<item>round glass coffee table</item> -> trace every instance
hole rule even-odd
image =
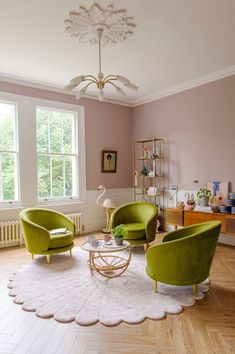
[[[87,264],[91,272],[92,275],[94,270],[101,275],[107,278],[112,278],[120,276],[126,270],[129,265],[131,258],[131,247],[128,241],[123,240],[123,246],[118,246],[117,247],[113,239],[110,243],[105,243],[104,240],[97,240],[97,246],[94,246],[87,242],[86,242],[80,247],[89,253]],[[124,250],[128,250],[127,255],[120,254],[116,254],[116,253]]]

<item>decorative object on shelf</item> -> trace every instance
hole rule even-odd
[[[150,151],[148,146],[144,146],[143,149],[143,156],[144,158],[148,158],[149,157],[149,153]]]
[[[211,209],[212,212],[215,213],[219,212],[219,207],[217,203],[217,199],[215,195],[211,195],[209,199],[209,202]]]
[[[151,156],[150,156],[152,160],[156,160],[155,159],[159,158],[159,154],[157,153],[152,153]]]
[[[189,193],[186,193],[185,196],[186,200],[185,201],[185,205],[184,209],[187,210],[194,210],[196,206],[196,202],[195,201],[194,196],[195,195],[191,194],[191,197]]]
[[[117,158],[117,151],[109,151],[103,150],[102,153],[102,172],[114,173],[116,172]]]
[[[200,188],[198,192],[196,194],[198,204],[202,206],[208,206],[209,204],[209,199],[211,195],[211,191],[209,189],[205,188]]]
[[[229,195],[229,199],[235,199],[235,192],[230,192]]]
[[[225,201],[225,205],[230,206],[235,206],[235,199],[226,199]]]
[[[71,11],[68,18],[65,21],[65,31],[73,38],[78,38],[80,43],[98,44],[98,61],[99,71],[96,77],[92,74],[75,76],[65,88],[68,91],[72,90],[82,83],[86,83],[75,97],[78,99],[84,96],[89,86],[95,84],[98,90],[98,99],[103,102],[104,96],[103,90],[107,84],[108,84],[114,87],[118,93],[124,96],[126,95],[122,88],[117,85],[116,82],[123,84],[126,87],[133,90],[139,89],[124,76],[111,74],[104,76],[101,66],[101,44],[114,43],[126,40],[133,32],[135,25],[132,21],[134,17],[126,16],[126,10],[113,10],[113,5],[109,5],[104,9],[95,3],[88,9],[82,6],[79,7],[79,12]]]
[[[137,186],[138,185],[138,181],[137,176],[138,178],[139,174],[137,170],[135,170],[134,175],[134,185]]]
[[[102,191],[102,192],[98,197],[96,201],[96,204],[105,208],[106,210],[106,228],[103,230],[101,230],[105,233],[110,233],[110,226],[111,216],[116,207],[114,203],[111,199],[105,199],[101,205],[100,200],[103,197],[106,192],[106,188],[102,185],[100,185],[97,189],[98,191]]]
[[[214,213],[218,213],[220,210],[218,205],[214,204],[212,204],[211,207],[211,211]]]
[[[185,207],[184,201],[183,203],[182,201],[177,203],[177,208],[181,210],[183,210]]]
[[[150,177],[154,177],[155,175],[154,168],[153,170],[149,170],[148,174]]]
[[[212,181],[211,183],[210,180],[207,184],[207,189],[209,189],[210,190],[212,195],[216,196],[217,199],[217,203],[219,206],[224,204],[225,200],[228,198],[229,188],[229,182]]]
[[[142,165],[140,172],[141,175],[143,176],[147,176],[148,174],[148,170],[146,166],[144,165]]]
[[[142,178],[134,178],[134,202],[149,202],[158,206],[159,214],[164,210],[164,201],[165,203],[164,194],[164,140],[159,138],[147,138],[149,139],[138,140],[134,141],[134,171],[138,171]]]
[[[118,225],[114,228],[112,230],[112,234],[114,238],[116,245],[122,245],[123,243],[124,237],[128,235],[128,232],[124,224],[120,224]]]
[[[173,186],[177,188],[173,190],[175,191],[169,199],[172,200],[173,200],[174,197],[176,197],[176,206],[178,202],[178,192],[186,187],[190,186],[194,184],[198,184],[199,182],[199,181],[195,179],[193,180],[189,183],[185,184],[179,188],[177,187],[179,186],[175,185]]]
[[[149,187],[147,191],[147,194],[151,196],[155,196],[157,193],[157,187],[152,186],[154,187]]]
[[[231,213],[231,206],[227,206],[223,205],[221,206],[220,207],[220,212],[223,213]]]

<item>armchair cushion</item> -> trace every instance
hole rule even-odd
[[[111,230],[115,227],[120,224],[124,224],[127,228],[128,234],[125,238],[127,240],[133,245],[147,244],[155,239],[157,219],[158,213],[158,208],[153,204],[145,202],[134,202],[132,203],[124,204],[117,208],[113,213],[111,219]]]
[[[128,234],[127,238],[130,240],[141,239],[145,238],[145,225],[142,223],[128,223],[124,224],[128,232]]]
[[[73,243],[73,236],[72,232],[66,232],[66,234],[59,234],[51,235],[50,233],[50,239],[48,249],[58,248],[68,246],[72,243]]]

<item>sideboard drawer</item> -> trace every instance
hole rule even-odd
[[[233,215],[230,216],[226,216],[225,221],[225,227],[226,229],[225,228],[226,233],[230,234],[231,235],[235,236],[235,216],[231,216]]]
[[[184,211],[184,226],[188,226],[193,224],[216,220],[221,221],[222,225],[221,226],[221,232],[224,233],[226,232],[225,220],[226,216],[224,214],[220,213],[211,213],[195,211]]]
[[[166,222],[167,224],[171,224],[177,226],[184,226],[184,221],[183,214],[184,216],[183,210],[174,208],[167,208],[166,211]]]

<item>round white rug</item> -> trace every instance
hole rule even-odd
[[[55,321],[68,322],[75,320],[79,325],[91,325],[99,321],[105,325],[110,326],[116,325],[123,321],[130,323],[138,323],[147,318],[156,320],[164,318],[167,313],[175,314],[181,312],[184,306],[191,306],[195,303],[191,286],[174,286],[158,283],[158,293],[153,292],[152,281],[146,274],[145,270],[146,262],[144,253],[139,247],[133,250],[131,262],[127,270],[119,277],[111,279],[105,278],[94,272],[93,277],[87,267],[87,252],[75,247],[72,258],[68,254],[53,255],[50,264],[46,264],[46,257],[37,256],[39,258],[25,264],[11,276],[8,286],[10,290],[9,295],[14,297],[14,303],[22,304],[22,308],[27,311],[35,311],[37,316],[45,318],[54,316]],[[204,282],[198,286],[198,299],[202,299],[209,286]]]

